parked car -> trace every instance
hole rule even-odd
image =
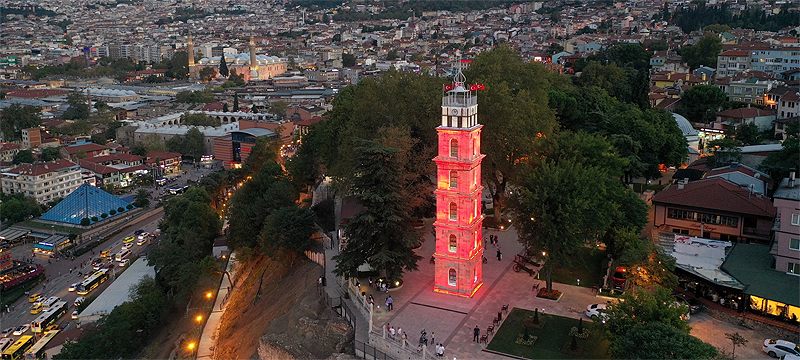
[[[117,263],[119,267],[124,267],[128,265],[129,263],[129,259],[123,259]]]
[[[71,319],[75,320],[78,319],[78,311],[76,310],[74,310],[71,315]]]
[[[591,319],[596,322],[600,322],[605,323],[608,319],[608,312],[607,314],[608,306],[605,304],[592,304],[588,306],[586,310],[585,315]]]
[[[142,239],[137,240],[136,244],[139,246],[142,246],[147,243],[148,240],[146,238],[142,238]]]
[[[792,342],[784,340],[770,339],[765,339],[763,345],[762,350],[766,353],[771,357],[775,358],[784,357],[787,355],[800,356],[800,347],[796,344]]]
[[[19,336],[25,333],[30,329],[30,325],[28,324],[24,324],[19,326],[14,330],[13,335],[15,336]]]
[[[612,283],[613,288],[619,290],[625,290],[627,278],[628,277],[627,270],[624,266],[617,266],[614,271],[611,277]]]
[[[2,331],[0,334],[2,337],[6,337],[10,335],[14,330],[13,326]]]
[[[78,283],[75,283],[71,284],[68,288],[68,292],[72,292],[76,291],[76,287],[80,284]]]
[[[703,307],[701,303],[695,298],[681,294],[676,294],[675,296],[677,300],[685,305],[689,307],[689,313],[693,315],[701,312]]]

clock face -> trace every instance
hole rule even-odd
[[[458,114],[458,110],[456,109],[452,109],[451,111],[451,115],[456,115]]]

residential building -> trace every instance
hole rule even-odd
[[[176,174],[180,172],[181,156],[179,153],[169,152],[151,151],[146,154],[145,161],[146,165],[150,167],[157,167],[160,169],[162,174]]]
[[[134,179],[140,175],[148,173],[148,169],[144,164],[143,158],[134,154],[120,153],[116,153],[110,155],[100,156],[78,160],[80,165],[85,170],[84,173],[89,172],[92,174],[97,186],[112,187],[126,187],[132,185]]]
[[[711,239],[767,243],[770,239],[770,233],[775,215],[775,208],[768,198],[723,178],[715,177],[687,183],[681,181],[656,194],[653,198],[653,224],[659,232],[669,232]]]
[[[4,194],[20,193],[33,198],[38,202],[43,204],[53,200],[65,197],[82,184],[81,167],[68,160],[61,159],[56,161],[31,164],[22,164],[3,173],[0,181],[2,190]]]
[[[729,165],[712,169],[705,173],[704,177],[708,179],[713,178],[723,178],[738,185],[749,189],[758,194],[766,195],[771,181],[768,175],[753,168],[742,164],[734,163]]]
[[[789,178],[783,179],[773,195],[773,202],[777,212],[775,223],[775,229],[774,238],[770,252],[774,256],[775,266],[775,270],[800,276],[800,185],[795,177],[795,173],[793,171]]]
[[[0,162],[8,163],[12,162],[14,157],[20,150],[20,145],[15,143],[8,143],[4,142],[0,144]]]
[[[771,110],[767,110],[748,106],[749,107],[734,109],[730,109],[716,113],[716,121],[715,128],[728,128],[735,129],[744,124],[754,124],[762,131],[772,128],[775,118],[775,112]]]
[[[747,71],[738,74],[732,77],[718,79],[715,84],[725,93],[729,100],[748,103],[754,103],[760,105],[764,104],[765,96],[770,90],[783,84],[783,81],[770,78],[767,74]]]
[[[727,50],[720,53],[717,58],[716,78],[720,78],[733,76],[738,73],[750,69],[750,51],[744,50]]]
[[[82,143],[80,144],[65,146],[62,150],[62,154],[67,158],[77,161],[78,159],[109,155],[111,150],[106,146],[93,143]]]
[[[263,137],[270,138],[276,138],[279,136],[274,132],[265,128],[252,127],[254,128],[243,129],[232,132],[228,135],[213,140],[213,154],[215,159],[222,161],[223,165],[225,169],[239,168],[243,162],[247,159],[252,150],[255,146],[258,139]]]
[[[21,129],[22,144],[23,148],[27,149],[31,149],[36,148],[40,146],[42,142],[42,136],[40,128],[36,127],[36,128]]]

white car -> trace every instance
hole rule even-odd
[[[800,356],[800,347],[795,343],[783,340],[769,339],[765,339],[763,345],[762,350],[766,353],[771,357],[776,358],[783,357],[789,355]]]
[[[129,263],[129,259],[123,259],[117,263],[119,267],[124,267],[128,265]]]
[[[136,244],[139,246],[141,246],[145,244],[148,240],[145,238],[137,240]]]
[[[81,296],[82,297],[77,297],[74,301],[74,306],[76,307],[80,306],[85,299],[85,298]]]
[[[588,306],[586,310],[585,315],[590,318],[595,322],[599,321],[605,323],[608,319],[607,308],[607,304],[592,304]]]
[[[75,288],[80,284],[78,283],[74,283],[70,285],[68,289],[68,292],[73,292],[77,289]]]
[[[78,311],[76,310],[74,310],[71,315],[71,319],[75,320],[78,319]]]
[[[16,328],[13,333],[14,336],[19,336],[25,333],[30,329],[30,325],[28,324],[23,324],[25,325],[21,325]]]
[[[126,250],[131,248],[133,247],[133,243],[127,243],[123,245],[122,248]]]

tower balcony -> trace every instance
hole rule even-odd
[[[460,88],[451,91],[446,94],[442,99],[442,106],[453,107],[468,107],[477,105],[477,96],[466,90]]]

